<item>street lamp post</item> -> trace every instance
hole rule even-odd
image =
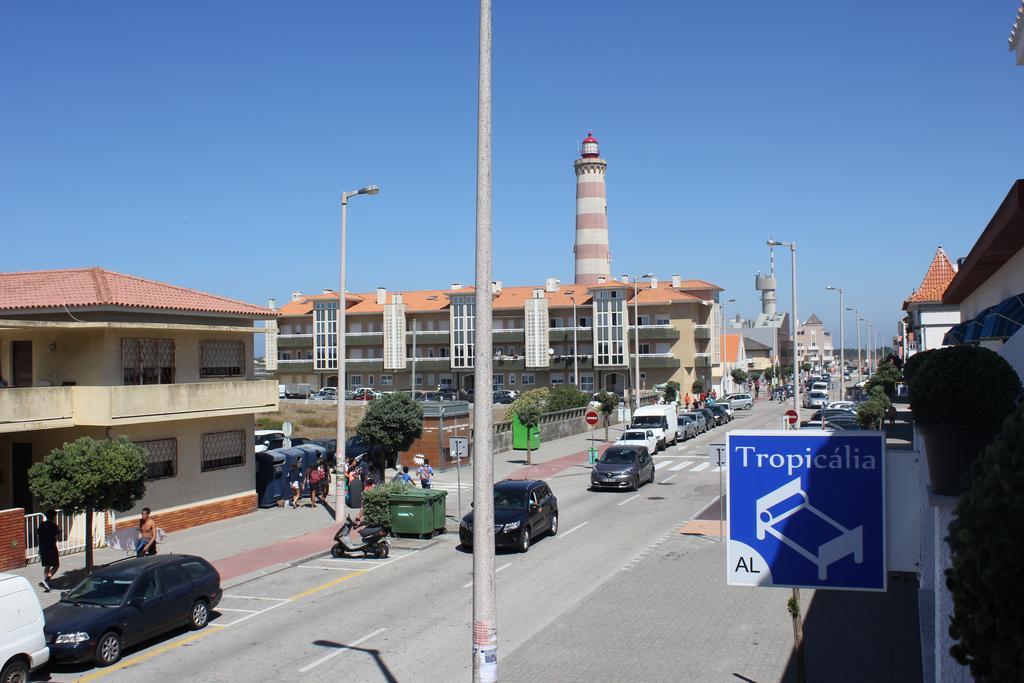
[[[639,325],[638,302],[639,280],[653,277],[653,274],[649,273],[640,276],[632,276],[634,289],[634,338],[635,364],[634,405],[634,411],[640,408],[640,358]],[[622,275],[624,281],[628,284],[630,277],[629,275]],[[627,311],[626,318],[628,323],[628,309]],[[628,354],[628,343],[626,350]]]
[[[800,392],[799,371],[799,360],[797,352],[797,336],[796,332],[797,318],[797,274],[796,251],[797,246],[795,242],[785,242],[774,240],[768,240],[768,247],[781,246],[788,247],[791,252],[791,295],[792,319],[791,323],[793,354],[793,382],[794,386],[793,401],[794,410],[799,414],[800,401],[799,396]]]
[[[491,25],[491,0],[479,0],[478,111],[475,247],[475,330],[474,385],[478,389],[473,418],[474,435],[473,476],[474,521],[473,534],[472,678],[474,683],[488,683],[497,680],[498,672],[494,520],[493,474],[493,392],[485,390],[493,382],[492,218],[491,59],[492,54]]]
[[[858,360],[858,365],[857,367],[858,375],[859,380],[861,369],[861,343],[859,310],[855,307],[847,307],[845,311],[851,311],[855,313],[855,322],[857,329]]]
[[[381,190],[375,185],[369,185],[358,190],[341,193],[341,229],[339,297],[336,321],[338,379],[337,384],[337,422],[335,470],[340,462],[344,462],[346,437],[345,414],[346,343],[345,339],[346,325],[346,308],[345,304],[346,278],[347,207],[349,198],[360,195],[375,195]],[[335,521],[339,523],[344,519],[343,503],[340,481],[335,481]]]
[[[874,326],[869,320],[867,323],[867,331],[868,335],[867,342],[867,352],[868,372],[869,376],[875,372],[876,362],[876,358],[874,346]]]
[[[725,339],[726,333],[726,304],[733,303],[737,300],[734,297],[723,302],[721,308],[722,321],[719,346],[720,363],[722,367],[721,396],[726,395],[726,343]]]
[[[839,292],[840,304],[840,387],[841,387],[839,400],[845,400],[845,382],[844,378],[845,366],[845,333],[844,320],[845,316],[844,311],[844,291],[842,287],[825,286],[827,290]]]

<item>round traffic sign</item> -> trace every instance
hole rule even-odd
[[[588,410],[585,415],[585,418],[588,425],[593,426],[597,424],[599,420],[599,416],[597,412],[593,410]]]
[[[798,419],[798,414],[794,409],[790,409],[786,411],[785,416],[789,424],[795,424]]]
[[[282,425],[282,431],[286,437],[290,437],[293,433],[293,426],[291,422],[287,420],[285,420]]]

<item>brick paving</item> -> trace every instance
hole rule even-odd
[[[704,538],[671,533],[594,592],[592,597],[500,661],[500,675],[506,680],[613,681],[716,681],[795,682],[796,678],[790,659],[793,645],[792,626],[786,607],[789,589],[729,587],[724,584],[724,545]],[[803,591],[808,681],[921,681],[916,620],[916,585],[892,581],[887,594]]]

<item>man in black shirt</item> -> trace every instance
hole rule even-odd
[[[59,563],[58,542],[61,536],[61,532],[56,522],[56,510],[50,509],[45,514],[45,519],[38,528],[37,533],[39,548],[40,562],[44,572],[44,578],[39,585],[47,592],[51,591],[50,581],[59,569]]]

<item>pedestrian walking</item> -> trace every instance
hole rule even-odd
[[[886,410],[886,416],[889,420],[889,424],[891,427],[895,425],[895,419],[897,415],[897,411],[894,405],[890,404]]]
[[[306,476],[306,487],[308,485],[311,508],[316,509],[319,490],[323,475],[322,471],[315,463],[307,469]]]
[[[299,462],[294,461],[291,469],[288,474],[288,480],[292,495],[291,502],[292,509],[297,509],[299,500],[301,496],[302,484],[302,475]]]
[[[688,411],[690,406],[691,400],[691,396],[688,391],[685,395],[685,407]]]
[[[50,581],[59,569],[59,562],[58,541],[62,540],[60,529],[56,522],[56,511],[52,509],[46,511],[44,521],[38,526],[37,533],[40,562],[44,572],[43,580],[39,584],[47,593],[51,591]]]
[[[431,489],[431,482],[434,472],[430,464],[428,459],[424,459],[423,465],[417,469],[417,473],[420,480],[421,486],[424,489]]]
[[[136,549],[137,557],[157,554],[157,530],[155,521],[151,516],[151,512],[150,508],[146,507],[142,509],[139,524],[139,538],[137,542]]]

